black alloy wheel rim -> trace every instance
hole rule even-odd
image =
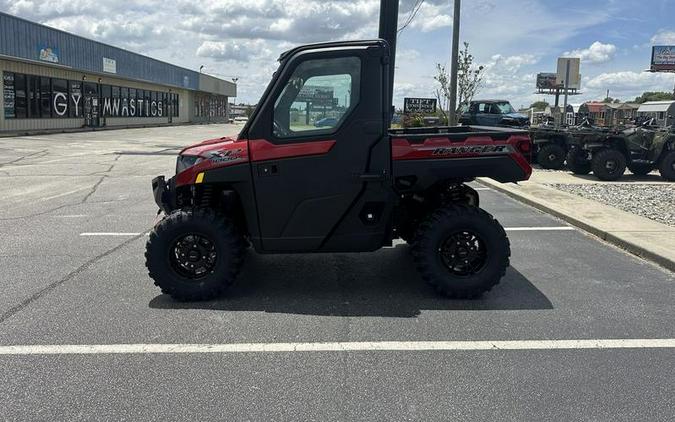
[[[173,269],[182,276],[193,280],[197,280],[205,277],[213,272],[215,268],[217,260],[217,254],[214,242],[205,236],[198,234],[190,233],[177,238],[173,243],[169,253],[169,258]]]
[[[475,232],[464,230],[452,234],[443,241],[438,251],[442,261],[445,266],[453,275],[461,277],[469,277],[478,273],[486,266],[488,256],[486,244]]]

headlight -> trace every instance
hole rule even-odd
[[[201,157],[196,156],[184,155],[180,155],[177,157],[176,170],[176,174],[177,174],[191,167],[201,161]]]

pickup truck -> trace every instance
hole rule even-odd
[[[459,122],[460,124],[471,125],[494,126],[509,127],[526,128],[530,125],[528,116],[521,113],[516,112],[509,102],[505,100],[475,100],[462,107]]]

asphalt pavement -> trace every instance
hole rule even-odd
[[[200,303],[176,303],[153,286],[144,266],[145,233],[151,227],[156,213],[149,185],[155,174],[171,174],[179,147],[203,139],[236,133],[238,125],[213,125],[0,138],[0,289],[0,347],[78,345],[253,345],[380,342],[413,345],[412,350],[293,351],[224,353],[28,353],[0,354],[0,420],[544,420],[671,420],[675,410],[675,347],[460,350],[414,350],[417,342],[449,342],[644,339],[675,339],[675,278],[673,273],[618,249],[559,220],[485,187],[480,190],[482,205],[507,228],[512,247],[511,267],[502,282],[480,300],[454,301],[441,298],[419,278],[404,243],[369,254],[261,255],[250,253],[237,283],[223,299]]]

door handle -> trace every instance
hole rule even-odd
[[[363,181],[364,182],[371,182],[384,181],[388,179],[386,172],[382,172],[384,173],[370,173],[362,174],[358,175],[359,180]]]

